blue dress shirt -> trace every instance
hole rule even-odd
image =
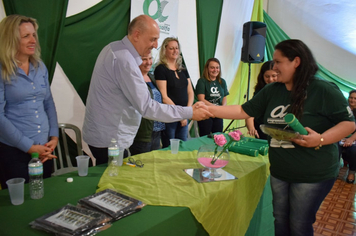
[[[11,82],[4,82],[0,73],[0,142],[10,146],[15,147],[25,152],[29,150],[32,145],[40,144],[43,145],[49,141],[49,137],[54,136],[58,137],[58,126],[57,115],[49,84],[47,69],[42,61],[37,68],[30,62],[29,72],[28,76],[22,69],[18,68],[16,75],[11,77]]]
[[[119,148],[129,148],[133,142],[141,121],[142,117],[163,122],[172,122],[191,118],[193,114],[192,107],[184,107],[161,104],[152,99],[146,85],[139,67],[142,61],[140,56],[126,35],[121,41],[116,41],[109,44],[101,51],[97,59],[92,76],[86,104],[86,111],[83,129],[83,138],[85,142],[94,147],[99,148],[107,148],[112,138],[118,139]]]

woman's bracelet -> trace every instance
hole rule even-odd
[[[322,146],[322,144],[324,140],[321,134],[320,135],[320,142],[318,146],[314,148],[316,149],[314,150],[319,150]]]

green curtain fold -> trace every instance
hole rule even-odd
[[[199,59],[200,75],[202,75],[205,63],[208,59],[214,57],[216,48],[217,41],[219,30],[220,22],[223,0],[208,0],[210,1],[202,0],[196,0],[196,7],[197,11],[196,15],[197,19],[198,48],[199,55]]]
[[[33,0],[29,1],[19,0],[3,0],[4,7],[6,12],[6,15],[17,14],[35,18],[39,25],[38,35],[41,48],[41,57],[46,66],[48,70],[49,76],[49,80],[52,81],[53,76],[56,65],[57,58],[56,57],[58,50],[58,43],[61,37],[62,32],[67,10],[68,0],[58,0],[54,1],[42,0]]]
[[[131,0],[125,0],[115,1],[113,0],[103,0],[103,1],[85,11],[66,19],[63,34],[59,45],[58,62],[85,104],[90,83],[92,72],[98,55],[103,48],[105,46],[111,42],[122,39],[127,33],[127,29],[130,19],[130,10]]]
[[[266,23],[267,27],[266,44],[266,48],[268,56],[268,58],[272,58],[273,57],[274,47],[275,45],[284,40],[285,40],[289,39],[288,35],[276,24],[268,14],[264,11],[263,13],[264,17],[264,22]],[[355,89],[356,88],[356,84],[354,84],[343,79],[334,74],[318,63],[319,69],[318,73],[317,71],[317,76],[323,79],[327,80],[336,84],[343,92],[347,93],[351,90]]]

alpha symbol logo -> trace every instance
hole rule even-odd
[[[270,114],[272,118],[283,118],[287,113],[286,111],[290,105],[285,106],[281,105],[279,106],[278,106],[272,110]]]
[[[218,88],[216,87],[211,87],[211,93],[215,94],[218,93],[219,93]]]
[[[167,20],[168,16],[163,16],[162,13],[164,9],[168,3],[168,1],[162,1],[162,2],[158,0],[145,0],[143,4],[143,10],[144,14],[149,16],[153,19],[156,20],[156,18],[159,22],[163,22]],[[150,14],[149,13],[149,8],[152,2],[156,2],[157,4],[157,9],[156,13],[152,15]]]

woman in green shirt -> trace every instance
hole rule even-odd
[[[320,205],[333,186],[339,170],[339,163],[337,142],[354,131],[355,127],[354,119],[351,111],[341,92],[335,84],[319,79],[315,77],[318,67],[309,48],[301,40],[285,40],[276,45],[273,57],[274,65],[273,69],[278,73],[277,82],[267,85],[249,101],[242,105],[237,105],[221,107],[215,106],[208,107],[210,112],[217,117],[229,119],[243,119],[263,116],[264,123],[279,128],[286,128],[287,124],[284,120],[284,116],[289,113],[293,113],[307,131],[308,135],[301,135],[302,139],[292,139],[287,149],[282,146],[270,146],[269,153],[271,180],[271,185],[273,196],[273,214],[275,218],[275,235],[288,236],[286,235],[303,236],[313,235],[313,224]]]
[[[219,59],[213,58],[209,58],[204,67],[203,74],[203,78],[200,78],[197,83],[195,92],[197,96],[199,101],[203,101],[207,106],[225,106],[227,102],[225,97],[229,94],[225,80],[221,78],[220,63]],[[202,136],[217,132],[222,132],[223,128],[223,119],[219,118],[211,118],[198,122],[199,130],[199,135]]]

